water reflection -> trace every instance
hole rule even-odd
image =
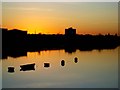
[[[31,88],[66,88],[104,88],[102,87],[109,88],[117,88],[118,86],[118,48],[117,48],[113,50],[103,50],[100,52],[97,50],[89,51],[82,51],[76,50],[76,52],[71,54],[66,53],[64,50],[51,50],[41,51],[40,54],[37,52],[28,52],[27,54],[27,58],[26,56],[22,57],[12,58],[14,57],[7,57],[9,58],[2,61],[3,66],[2,70],[3,78],[3,88],[24,88],[22,87]],[[20,71],[21,68],[19,67],[22,65],[34,64],[35,62],[34,69],[34,70],[25,69],[27,70],[25,71]],[[8,67],[14,67],[14,71],[16,72],[12,72],[12,74],[8,72]],[[44,63],[49,63],[49,67],[44,67]],[[62,67],[61,62],[63,59],[65,62],[65,63]]]
[[[114,49],[118,47],[110,47],[103,49],[105,48],[91,48],[87,47],[83,48],[84,47],[76,48],[71,47],[59,48],[47,48],[33,49],[29,50],[18,48],[20,47],[16,48],[15,47],[13,48],[8,48],[7,50],[3,50],[2,55],[2,60],[7,59],[9,57],[17,58],[22,56],[26,56],[27,58],[27,53],[30,52],[38,52],[40,55],[40,52],[45,51],[59,50],[64,50],[65,52],[66,53],[71,54],[76,52],[77,50],[82,51],[87,51],[98,50],[99,51],[103,50],[107,49],[105,50]]]

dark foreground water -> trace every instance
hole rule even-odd
[[[2,62],[2,88],[118,88],[118,48],[109,50],[104,50],[98,51],[100,50],[86,51],[81,51],[77,50],[76,52],[70,54],[65,52],[64,50],[49,50],[38,52],[29,52],[28,51],[27,56],[24,56],[16,58],[8,57],[8,59],[3,59]],[[30,64],[28,63],[35,63],[35,70],[25,71],[20,71],[20,65],[26,64]],[[8,72],[8,67],[10,66],[14,66],[15,68],[15,72],[12,73]],[[44,63],[50,63],[50,67],[47,67],[49,68],[44,67]],[[63,66],[60,64],[61,60],[65,60],[65,65]],[[78,62],[74,62],[74,58],[77,57],[78,57]]]

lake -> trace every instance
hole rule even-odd
[[[38,52],[27,52],[27,56],[15,57],[17,58],[9,57],[6,59],[2,59],[2,80],[3,78],[2,84],[2,88],[118,88],[118,47],[114,49],[95,50],[89,51],[84,51],[76,50],[75,52],[71,53],[66,53],[64,49],[62,50],[46,50]],[[24,71],[20,71],[20,65],[28,64],[32,64],[30,63],[35,63],[35,70]],[[14,66],[15,68],[15,72],[12,73],[8,72],[8,67],[10,66]],[[44,63],[49,63],[50,65],[50,67],[44,67]],[[63,66],[61,65],[61,61],[63,60],[65,61],[65,65]],[[78,62],[75,62],[74,59],[76,57],[78,58]]]

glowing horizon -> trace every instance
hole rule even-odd
[[[5,2],[3,3],[2,4],[2,27],[4,27],[10,29],[18,29],[28,31],[28,33],[33,34],[36,32],[38,35],[38,33],[47,34],[64,34],[64,30],[67,28],[72,27],[76,29],[78,34],[97,34],[101,33],[102,34],[106,34],[108,33],[113,34],[118,33],[118,3],[116,2],[90,2],[92,3],[86,2],[70,2],[55,2],[57,3],[51,2],[52,3],[44,2],[46,3],[41,2],[37,3],[39,2],[34,3],[32,2]]]

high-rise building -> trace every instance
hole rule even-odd
[[[74,29],[71,27],[67,29],[65,29],[65,35],[76,35],[76,29]]]

